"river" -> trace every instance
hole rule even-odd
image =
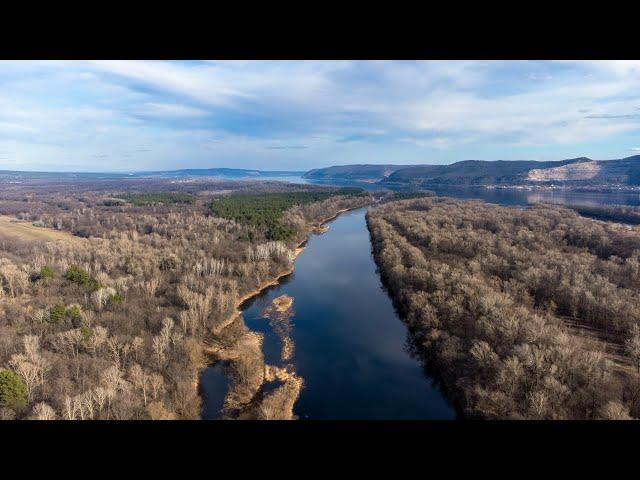
[[[264,353],[266,363],[281,366],[282,332],[274,331],[269,320],[262,316],[263,309],[276,297],[286,294],[294,298],[294,314],[289,335],[294,345],[293,366],[305,382],[293,412],[301,419],[453,419],[455,413],[418,361],[409,353],[407,329],[397,315],[377,273],[365,220],[365,208],[341,215],[329,224],[329,230],[323,234],[311,236],[305,249],[296,260],[294,273],[242,306],[245,322],[249,328],[264,334]],[[534,192],[514,189],[439,187],[432,189],[439,195],[470,199],[475,198],[498,204],[524,206],[541,202],[599,205],[604,204],[640,205],[640,195],[627,193],[578,193],[559,190]],[[201,378],[203,405],[202,417],[206,419],[218,418],[229,382],[220,365],[206,368]]]
[[[266,363],[281,366],[282,331],[272,329],[272,323],[262,315],[264,308],[276,297],[286,294],[294,298],[291,326],[288,335],[293,342],[294,352],[290,361],[304,381],[304,386],[293,412],[301,419],[454,419],[456,413],[423,369],[419,360],[409,353],[407,329],[394,310],[392,303],[382,284],[371,253],[370,239],[365,220],[365,209],[358,209],[341,215],[328,224],[328,232],[311,236],[304,251],[296,259],[294,273],[275,286],[241,306],[245,322],[249,328],[264,334],[263,350]],[[217,418],[228,384],[219,365],[205,370],[201,379],[203,402],[203,418]]]

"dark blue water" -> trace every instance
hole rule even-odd
[[[220,418],[220,413],[224,403],[224,398],[226,394],[230,381],[222,363],[217,363],[206,368],[201,375],[199,387],[202,400],[202,409],[201,413],[202,419],[209,420],[214,420]]]
[[[248,328],[265,333],[263,349],[266,363],[283,366],[290,363],[305,383],[293,412],[303,419],[453,419],[456,415],[443,396],[424,372],[419,361],[409,354],[407,330],[395,312],[390,299],[382,285],[372,257],[369,235],[365,221],[365,209],[344,213],[330,224],[328,232],[310,237],[306,249],[297,257],[294,274],[242,307]],[[284,294],[294,297],[293,314],[288,334],[296,346],[292,359],[284,363],[281,359],[282,338],[262,315],[264,309],[274,298]]]
[[[369,235],[364,218],[366,212],[362,209],[344,214],[330,224],[327,233],[312,236],[307,245],[296,261],[294,274],[243,306],[245,322],[251,329],[264,333],[264,353],[267,364],[283,366],[290,363],[306,383],[293,411],[301,418],[318,419],[450,419],[455,417],[454,412],[415,358],[408,353],[407,330],[394,311],[389,297],[383,288],[372,257]],[[431,187],[439,195],[468,199],[473,198],[504,205],[528,205],[542,202],[596,205],[609,204],[640,205],[640,195],[625,193],[579,193],[556,190],[534,192],[521,190],[447,187]],[[296,347],[291,361],[281,362],[282,333],[274,330],[268,319],[263,318],[262,311],[274,298],[284,294],[294,297],[293,315],[288,334]],[[202,418],[217,418],[229,382],[220,365],[205,370],[201,380],[204,404]]]
[[[537,203],[553,203],[583,205],[602,205],[607,204],[640,206],[640,193],[618,192],[597,193],[589,192],[577,192],[566,189],[542,190],[529,191],[521,189],[509,189],[474,187],[462,187],[442,185],[432,185],[424,187],[440,196],[447,196],[464,199],[478,199],[502,205],[525,206]],[[329,186],[350,186],[359,187],[369,190],[381,190],[380,185],[359,182],[330,180],[324,181],[304,179],[300,176],[287,177],[287,181],[294,183],[308,183]]]
[[[344,213],[330,224],[327,233],[312,236],[306,248],[297,259],[294,273],[289,280],[255,301],[244,311],[245,321],[250,328],[265,333],[264,355],[268,364],[280,364],[281,341],[262,317],[263,308],[275,297],[286,293],[294,298],[294,314],[291,337],[295,345],[293,364],[297,372],[306,382],[294,412],[302,418],[322,419],[453,418],[454,414],[442,395],[425,375],[418,361],[409,355],[407,349],[407,330],[394,311],[390,298],[383,288],[372,257],[369,235],[364,218],[365,209]]]
[[[497,204],[516,206],[525,206],[537,203],[553,203],[583,205],[601,205],[608,204],[640,206],[640,193],[618,192],[597,193],[585,192],[577,192],[566,189],[542,190],[529,191],[521,189],[509,189],[474,187],[463,187],[443,185],[428,185],[423,188],[433,191],[438,195],[464,199],[478,199]],[[313,184],[325,186],[343,186],[359,187],[369,191],[390,189],[376,184],[333,179],[329,180],[306,179],[298,175],[283,177],[260,177],[261,180],[276,180],[299,184]]]
[[[625,193],[621,192],[609,193],[577,192],[563,189],[530,191],[517,189],[496,189],[476,187],[430,186],[426,189],[434,191],[437,195],[465,199],[478,199],[497,204],[510,206],[525,206],[537,203],[550,203],[584,205],[601,205],[610,204],[640,206],[640,193]]]

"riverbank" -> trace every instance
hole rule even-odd
[[[382,285],[386,293],[389,297],[398,316],[402,322],[403,327],[407,329],[408,339],[408,344],[420,355],[423,369],[432,377],[434,385],[445,397],[455,413],[455,418],[460,419],[464,419],[464,406],[460,400],[446,382],[441,370],[435,368],[434,363],[424,351],[420,341],[420,332],[407,319],[406,313],[395,292],[387,271],[382,267],[383,263],[382,258],[382,248],[380,243],[375,241],[369,214],[368,212],[365,218],[367,231],[371,242],[371,253],[377,267],[377,271]]]
[[[296,396],[292,414],[302,419],[453,419],[455,414],[425,373],[419,361],[406,349],[407,333],[382,285],[370,252],[371,247],[365,220],[365,208],[342,213],[328,225],[330,229],[324,234],[311,236],[304,252],[296,261],[294,275],[262,294],[258,300],[242,306],[242,320],[229,328],[243,336],[255,331],[262,339],[260,358],[249,351],[243,356],[249,360],[237,362],[237,366],[279,374],[260,376],[254,385],[246,381],[240,390],[246,394],[249,386],[255,389],[255,402],[242,409],[241,415],[230,418],[264,418],[274,411],[279,412],[277,418],[290,418],[292,402],[285,402]],[[206,390],[208,419],[213,417],[228,389],[221,380]],[[294,299],[290,313],[269,315],[283,298]],[[285,372],[292,375],[288,388],[284,388]],[[222,364],[214,368],[219,378],[223,377]],[[303,382],[298,398],[296,377]],[[334,216],[333,212],[324,212],[324,220]],[[268,409],[259,410],[269,396]],[[288,355],[288,344],[294,345],[292,355]],[[243,415],[249,409],[250,416]]]
[[[303,245],[307,240],[300,242],[293,252],[293,256],[292,265],[278,273],[275,277],[262,283],[256,288],[248,292],[239,298],[236,303],[235,312],[213,329],[213,334],[218,335],[238,318],[241,314],[241,306],[246,302],[261,294],[265,290],[268,288],[278,284],[281,279],[293,273],[295,260],[304,249]]]
[[[254,289],[239,298],[236,304],[236,312],[218,326],[213,330],[214,334],[218,334],[237,319],[238,316],[241,315],[241,306],[246,302],[261,294],[265,290],[270,287],[277,285],[281,279],[293,273],[294,269],[295,260],[305,248],[303,245],[307,243],[309,238],[312,233],[317,234],[325,233],[329,229],[325,225],[334,220],[343,213],[361,208],[367,208],[360,206],[343,209],[339,210],[334,214],[310,226],[305,238],[299,242],[293,253],[293,258],[292,265],[288,268],[283,270],[271,279],[264,282]]]
[[[271,287],[278,285],[283,278],[291,275],[294,271],[296,258],[303,252],[311,234],[321,234],[327,231],[326,224],[334,220],[345,212],[366,207],[368,203],[338,210],[328,216],[307,225],[303,238],[298,243],[293,252],[291,265],[237,299],[235,312],[222,322],[211,333],[215,339],[206,343],[203,350],[209,360],[209,365],[222,361],[230,362],[232,379],[231,385],[226,395],[223,408],[224,416],[228,418],[293,419],[293,407],[303,385],[303,380],[292,371],[288,370],[284,376],[285,370],[265,363],[262,351],[262,339],[260,335],[248,330],[242,319],[242,306]],[[277,381],[280,385],[275,388],[270,388],[268,393],[263,392],[263,385]]]
[[[422,199],[390,204],[370,212],[367,218],[372,241],[374,256],[402,318],[415,336],[417,352],[438,374],[450,399],[463,408],[464,418],[507,419],[619,419],[637,417],[638,408],[630,393],[637,382],[616,374],[626,365],[615,365],[616,358],[608,354],[602,336],[594,343],[565,325],[567,316],[581,326],[588,326],[594,331],[627,333],[629,312],[638,312],[633,283],[620,285],[634,260],[624,265],[627,245],[621,242],[606,244],[611,251],[602,250],[603,240],[612,238],[613,229],[554,208],[518,210],[486,204],[453,200]],[[576,278],[568,289],[562,278]]]

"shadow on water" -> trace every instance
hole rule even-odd
[[[263,352],[266,364],[281,366],[291,365],[305,383],[293,411],[303,419],[453,419],[460,416],[460,408],[448,402],[435,365],[419,350],[420,334],[407,328],[388,294],[388,288],[375,265],[364,209],[344,213],[330,223],[327,233],[311,236],[304,251],[297,258],[294,272],[241,305],[244,320],[249,329],[264,334]],[[588,204],[640,204],[640,194],[603,194],[563,192],[534,192],[472,188],[437,188],[436,194],[458,198],[478,199],[502,205],[525,206],[540,202]],[[205,368],[201,380],[203,404],[202,417],[208,419],[219,418],[229,381],[222,363]],[[290,337],[294,345],[293,358],[284,362],[281,358],[283,340],[262,313],[273,300],[284,293],[294,298]]]
[[[291,366],[305,383],[293,412],[303,419],[454,419],[456,414],[420,363],[407,349],[407,329],[396,313],[389,297],[383,288],[372,257],[370,240],[364,217],[365,209],[346,212],[330,223],[327,233],[311,236],[307,247],[296,260],[295,273],[241,306],[247,327],[263,334],[263,354],[267,364],[283,367]],[[275,298],[285,294],[294,298],[293,311],[286,337],[293,343],[293,358],[282,360],[283,336],[279,325],[264,317],[264,310]]]
[[[239,309],[244,312],[244,311],[249,309],[255,305],[261,305],[265,302],[269,303],[270,294],[275,290],[277,290],[282,287],[294,280],[295,276],[295,271],[280,278],[277,284],[268,287],[264,289],[254,296],[246,300],[240,304]]]
[[[199,387],[202,404],[201,417],[205,420],[213,420],[220,419],[220,413],[224,404],[224,400],[230,384],[230,380],[227,370],[227,366],[222,362],[218,362],[205,368],[200,377]]]
[[[409,357],[413,359],[420,364],[425,377],[429,381],[432,388],[437,390],[442,393],[448,405],[452,408],[457,419],[463,418],[463,410],[460,405],[453,401],[441,377],[440,371],[431,358],[426,355],[422,347],[419,333],[409,326],[405,324],[407,331],[403,349]],[[403,316],[401,309],[392,296],[387,281],[378,268],[376,268],[376,273],[379,277],[381,285],[380,288],[391,300],[393,307],[395,313],[400,320]],[[374,257],[373,250],[371,252],[372,259]]]

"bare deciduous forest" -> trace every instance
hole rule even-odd
[[[429,370],[436,372],[444,390],[466,417],[497,419],[636,419],[640,414],[640,295],[640,234],[631,230],[582,217],[567,208],[545,205],[524,209],[502,207],[477,201],[461,201],[444,198],[427,198],[386,203],[370,211],[367,217],[376,260],[397,307],[409,327],[416,350]]]
[[[0,419],[192,419],[200,417],[199,372],[208,364],[223,357],[232,359],[233,386],[228,401],[229,409],[246,418],[290,418],[291,396],[297,382],[265,365],[258,347],[261,339],[247,329],[237,311],[240,301],[291,269],[297,247],[318,224],[339,211],[370,203],[369,195],[342,195],[334,189],[298,186],[277,182],[174,181],[158,179],[122,181],[62,182],[37,181],[4,186],[0,198],[0,350]],[[214,216],[210,206],[220,196],[294,191],[324,192],[321,201],[292,206],[277,220],[289,234],[286,241],[274,241],[256,226]],[[264,379],[282,380],[282,389],[261,400],[254,397]]]

